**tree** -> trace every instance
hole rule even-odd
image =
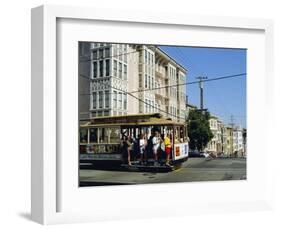
[[[211,132],[209,124],[210,114],[208,111],[195,110],[191,110],[187,121],[188,135],[190,140],[189,145],[190,149],[192,150],[196,150],[196,149],[200,151],[204,150],[208,143],[213,137],[213,133]]]

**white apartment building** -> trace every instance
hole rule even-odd
[[[223,125],[222,121],[218,120],[217,123],[218,127],[217,132],[217,147],[216,149],[217,155],[221,154],[223,151],[223,146],[224,142],[223,144],[224,138],[223,139],[224,135],[224,132],[223,134],[224,129],[224,125]]]
[[[210,128],[213,134],[213,138],[211,139],[207,145],[207,149],[206,147],[205,151],[210,152],[216,154],[217,154],[218,150],[217,152],[218,143],[221,143],[220,137],[221,133],[219,131],[219,122],[217,117],[213,116],[211,116],[209,120],[209,122]]]
[[[80,61],[87,56],[90,65],[79,63],[79,73],[83,73],[88,72],[85,68],[89,70],[89,90],[86,86],[82,90],[86,91],[81,93],[87,95],[88,90],[89,98],[85,97],[79,96],[79,103],[80,115],[88,112],[88,117],[125,115],[127,114],[150,113],[159,112],[165,116],[175,120],[184,121],[185,117],[185,89],[185,85],[177,85],[185,83],[187,70],[164,52],[155,46],[102,43],[92,43],[82,42],[80,46]],[[79,77],[79,86],[84,86],[85,82],[82,84]],[[89,106],[84,106],[87,100]],[[165,87],[165,86],[176,85],[173,87]],[[161,88],[156,90],[155,88]]]
[[[242,156],[244,151],[243,136],[243,130],[241,126],[235,126],[233,129],[233,153],[236,154],[238,155],[236,156]]]

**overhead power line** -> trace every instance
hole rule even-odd
[[[200,83],[200,80],[199,81],[195,81],[183,83],[178,84],[170,85],[159,87],[144,89],[133,91],[129,92],[131,93],[134,93],[146,91],[162,89],[163,88],[167,88],[179,86],[186,85],[196,84]],[[214,78],[207,79],[201,80],[201,82],[208,82],[213,81],[226,79],[231,78],[243,76],[247,75],[247,73],[240,73],[242,74],[238,74],[232,75],[222,76]]]
[[[185,83],[170,85],[159,87],[143,89],[129,92],[125,92],[128,93],[132,93],[130,94],[141,92],[147,91],[151,91],[160,89],[173,87],[185,85],[197,84],[200,83],[200,81],[194,81]],[[214,78],[212,78],[201,80],[201,82],[208,82],[213,81],[221,80],[231,78],[243,76],[247,75],[247,73],[242,73],[240,74],[236,74],[232,75],[222,76]],[[81,74],[78,75],[88,80],[93,80],[88,76]],[[82,94],[85,95],[87,94]]]
[[[134,93],[146,91],[158,90],[158,89],[174,87],[179,86],[186,85],[197,84],[201,82],[199,81],[193,81],[191,82],[183,83],[170,85],[159,87],[158,87],[143,89],[129,92],[132,93]],[[248,74],[246,73],[242,73],[240,74],[230,75],[217,77],[215,78],[211,78],[203,80],[200,81],[202,82],[208,82],[213,81],[226,79],[231,78],[243,76],[245,76]],[[88,76],[81,74],[79,74],[80,76],[89,80],[93,80]]]

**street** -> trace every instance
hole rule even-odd
[[[208,181],[237,180],[246,179],[246,159],[242,158],[218,158],[214,159],[202,158],[191,158],[182,164],[182,167],[176,170],[168,172],[151,172],[129,171],[122,169],[98,169],[87,167],[83,169],[80,169],[80,186],[90,186],[113,185],[136,184],[161,183],[181,182]]]

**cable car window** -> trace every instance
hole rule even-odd
[[[105,133],[105,128],[99,128],[99,143],[103,143],[106,142],[106,138],[104,137],[106,136]]]
[[[90,128],[90,143],[97,143],[97,128]]]
[[[175,127],[174,131],[175,129],[174,135],[174,139],[175,143],[179,143],[179,127]]]
[[[180,141],[181,143],[184,142],[184,127],[182,126],[180,126]]]
[[[108,130],[110,138],[108,139],[110,139],[110,143],[119,143],[120,141],[120,129],[118,128],[109,128]]]
[[[80,142],[82,143],[86,143],[88,139],[88,134],[87,129],[80,129]]]

